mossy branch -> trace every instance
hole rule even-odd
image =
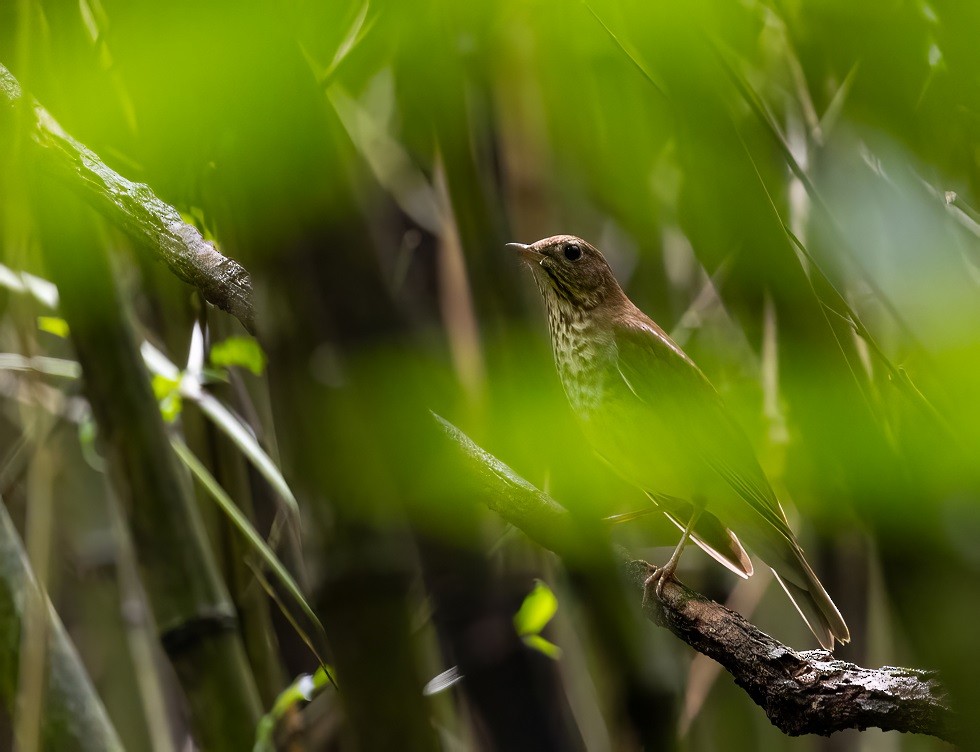
[[[247,271],[234,260],[224,256],[193,226],[183,221],[177,210],[157,197],[147,185],[130,181],[106,165],[99,156],[70,136],[42,106],[25,92],[11,73],[0,63],[0,124],[23,113],[25,141],[31,147],[28,157],[82,198],[166,265],[180,279],[198,289],[207,301],[237,318],[249,332],[254,333],[255,315],[251,298],[251,280]]]
[[[763,708],[772,724],[788,735],[816,734],[825,736],[844,729],[865,729],[870,727],[931,735],[951,742],[956,738],[957,717],[936,672],[890,667],[870,669],[836,659],[825,650],[798,652],[762,632],[736,613],[673,580],[666,582],[661,597],[644,585],[650,572],[647,562],[632,560],[624,554],[622,565],[627,578],[642,592],[644,614],[653,622],[665,628],[699,652],[719,662],[756,704]],[[486,491],[489,506],[534,541],[562,556],[575,544],[569,534],[569,514],[563,507],[480,447],[455,426],[436,416],[447,437],[455,444]]]

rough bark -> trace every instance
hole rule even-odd
[[[206,300],[240,320],[248,331],[254,333],[254,311],[251,298],[251,280],[246,270],[234,260],[224,256],[193,226],[183,221],[177,210],[157,197],[147,185],[130,181],[110,168],[93,152],[70,136],[40,104],[26,93],[6,68],[0,65],[0,116],[9,116],[19,109],[23,116],[24,140],[31,148],[30,158],[82,198],[166,265],[181,280],[199,289]]]
[[[643,610],[652,621],[665,627],[697,651],[719,662],[734,678],[736,683],[764,710],[772,724],[788,735],[818,734],[824,736],[843,729],[877,728],[926,734],[952,741],[955,735],[954,716],[947,694],[936,671],[885,666],[873,670],[835,659],[828,650],[796,651],[767,635],[738,614],[674,581],[667,581],[659,599],[653,587],[644,589]],[[634,582],[641,587],[651,571],[645,562],[633,560],[626,564]]]
[[[650,620],[667,629],[697,651],[719,662],[779,729],[789,735],[816,734],[825,736],[844,729],[877,728],[932,735],[951,742],[957,738],[957,718],[937,672],[891,667],[870,669],[834,659],[831,653],[821,650],[798,652],[762,632],[738,614],[672,580],[666,583],[661,597],[644,585],[651,570],[646,562],[633,560],[623,551],[623,568],[628,578],[643,592],[643,611]],[[562,556],[575,545],[568,532],[568,514],[559,504],[474,443],[457,428],[438,417],[444,431],[470,461],[474,472],[493,495],[492,509],[536,542]]]

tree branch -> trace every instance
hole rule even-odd
[[[666,582],[659,600],[653,587],[644,590],[643,610],[651,621],[666,628],[697,651],[719,662],[734,678],[736,683],[763,709],[774,726],[790,736],[809,734],[827,735],[845,729],[865,729],[869,727],[926,734],[953,741],[955,716],[937,672],[885,666],[874,670],[836,659],[828,650],[796,651],[766,634],[738,614],[672,580]],[[650,570],[646,562],[633,560],[625,564],[633,582],[642,588]]]
[[[44,171],[53,175],[135,240],[147,248],[179,278],[200,290],[207,301],[237,318],[249,332],[254,333],[255,316],[251,298],[251,282],[248,272],[234,260],[224,256],[191,225],[183,221],[177,210],[157,197],[147,185],[130,181],[107,166],[96,154],[67,134],[47,111],[23,90],[9,71],[0,63],[0,118],[22,109],[28,144],[32,144],[31,155]]]
[[[644,584],[651,570],[647,562],[632,560],[623,552],[623,567],[628,577],[643,593],[643,611],[650,620],[665,628],[699,652],[719,662],[756,704],[763,708],[772,724],[788,735],[817,734],[826,736],[844,729],[865,729],[870,727],[931,735],[949,741],[955,740],[957,718],[936,672],[892,667],[869,669],[835,659],[827,650],[797,652],[764,633],[736,613],[672,580],[665,583],[662,598]],[[566,554],[572,545],[568,512],[552,499],[474,443],[456,427],[436,415],[444,431],[462,453],[487,493],[488,506],[539,544],[561,555]]]

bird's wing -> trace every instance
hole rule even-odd
[[[720,397],[694,362],[652,321],[639,322],[632,319],[614,326],[619,376],[632,395],[663,417],[676,433],[674,437],[686,450],[699,456],[728,483],[751,508],[790,542],[795,542],[783,512],[763,472],[745,435],[727,411]]]
[[[718,394],[690,358],[652,321],[631,320],[613,326],[618,350],[618,372],[625,390],[658,414],[685,451],[696,453],[731,486],[737,494],[765,524],[743,529],[743,538],[773,569],[779,582],[821,644],[828,649],[833,649],[835,639],[847,643],[849,632],[838,610],[809,565],[763,472],[745,435],[726,410]]]

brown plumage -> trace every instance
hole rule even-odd
[[[849,640],[849,632],[835,605],[809,566],[782,509],[747,440],[702,372],[662,329],[628,299],[601,253],[582,239],[561,234],[529,245],[511,244],[528,263],[546,303],[556,365],[568,398],[596,452],[618,473],[641,488],[684,533],[673,557],[655,576],[670,577],[688,533],[700,547],[739,576],[748,577],[754,571],[739,537],[768,565],[822,646],[828,649]]]

